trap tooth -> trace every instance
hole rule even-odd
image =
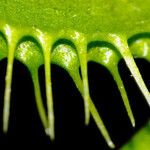
[[[3,117],[3,131],[6,132],[7,132],[8,128],[9,119],[10,111],[10,103],[11,89],[12,75],[13,69],[14,55],[16,47],[18,40],[18,32],[13,28],[6,24],[6,26],[4,28],[4,34],[6,37],[8,45],[8,56],[7,65],[5,81],[5,85],[4,100]]]
[[[111,139],[111,138],[102,120],[98,112],[91,99],[90,99],[89,103],[90,109],[93,119],[94,119],[99,130],[102,134],[102,135],[110,148],[115,148],[115,145]]]
[[[46,96],[47,105],[48,117],[48,127],[46,131],[49,135],[52,141],[53,139],[54,141],[55,136],[54,121],[53,99],[52,92],[51,74],[51,53],[53,41],[52,37],[46,33],[42,33],[39,29],[37,32],[38,36],[37,36],[39,40],[42,47],[44,60],[45,77]]]
[[[90,117],[89,102],[89,96],[90,98],[89,91],[88,79],[87,68],[87,42],[84,35],[78,33],[78,32],[74,32],[76,33],[70,34],[74,37],[73,38],[75,41],[76,46],[79,60],[81,69],[81,73],[83,82],[83,87],[84,93],[83,95],[85,107],[85,124],[88,125],[89,123]]]
[[[120,36],[114,35],[116,34],[112,34],[111,33],[110,38],[118,50],[125,61],[127,66],[128,67],[136,82],[140,89],[148,104],[150,107],[150,94],[144,82],[137,66],[132,55],[128,45],[127,42],[126,38]]]
[[[115,148],[115,146],[112,140],[111,139],[111,138],[103,122],[103,121],[100,116],[90,96],[89,98],[89,108],[92,116],[99,130],[107,143],[110,148]],[[72,76],[72,78],[82,96],[83,96],[84,92],[83,94],[83,84],[81,79],[79,73],[76,73],[76,75]]]
[[[29,70],[31,74],[32,79],[34,87],[35,98],[38,111],[40,118],[45,129],[46,131],[47,127],[47,118],[46,113],[44,108],[42,99],[41,94],[39,83],[38,74],[38,69],[41,64],[43,64],[43,56],[41,50],[41,48],[37,41],[33,37],[29,36],[23,36],[19,41],[18,45],[15,52],[15,58],[24,64]]]
[[[46,114],[43,103],[41,93],[39,81],[38,74],[38,69],[37,67],[37,71],[31,72],[31,75],[34,87],[35,98],[38,111],[39,115],[45,130],[45,132],[48,127],[47,117]]]
[[[76,31],[72,30],[61,30],[56,36],[55,42],[56,41],[59,39],[67,39],[71,41],[73,43],[74,43],[77,53],[78,56],[81,69],[81,74],[83,82],[84,96],[84,102],[85,118],[85,122],[86,126],[88,124],[90,119],[89,102],[89,87],[88,82],[87,65],[87,41],[85,35]]]
[[[119,90],[121,94],[124,104],[125,107],[128,115],[130,119],[132,126],[135,127],[135,118],[134,118],[132,110],[130,105],[126,91],[123,83],[118,71],[118,69],[116,66],[115,68],[111,68],[111,70],[110,71],[113,77],[117,84]]]
[[[44,58],[45,56],[44,60],[45,58],[44,62],[45,60],[44,64],[45,72],[45,78],[46,94],[47,103],[48,117],[48,122],[49,130],[50,138],[53,140],[55,136],[54,133],[55,135],[54,130],[54,117],[53,102],[52,90],[51,75],[51,71],[50,64],[51,66],[50,61],[51,63],[50,59],[50,55],[48,58],[47,55],[49,55],[49,51],[47,50],[43,53],[45,53],[44,56],[45,54]]]
[[[118,70],[118,64],[121,57],[116,51],[109,43],[104,42],[100,42],[96,41],[98,42],[91,44],[93,43],[89,44],[94,46],[91,47],[90,45],[89,48],[90,48],[88,52],[88,60],[91,61],[95,62],[102,65],[107,68],[112,75],[114,79],[115,80],[121,95],[127,112],[133,127],[135,126],[135,120],[130,106],[126,91],[125,90],[125,89],[120,76]]]
[[[71,46],[64,44],[66,43],[60,44],[59,42],[59,45],[55,47],[52,53],[52,63],[58,65],[63,68],[69,73],[75,84],[80,93],[81,93],[82,97],[84,97],[83,82],[81,79],[79,72],[79,62],[78,57],[75,50]],[[91,98],[89,96],[89,106],[90,112],[100,132],[101,132],[109,147],[114,148],[115,146],[111,139],[109,134],[98,112],[94,104],[93,103]],[[69,61],[66,64],[66,60],[71,60]]]
[[[47,133],[53,141],[54,137],[54,114],[53,105],[52,94],[51,77],[50,62],[51,64],[50,54],[52,45],[52,41],[51,36],[46,33],[43,32],[38,29],[34,28],[32,28],[29,30],[28,31],[25,27],[24,31],[21,32],[22,38],[24,40],[29,40],[28,43],[22,46],[24,50],[25,51],[17,51],[16,56],[19,59],[28,67],[31,73],[32,77],[36,78],[37,71],[40,65],[44,63],[45,69],[45,80],[46,92],[46,96],[48,115],[48,121],[46,124],[46,118],[47,118],[45,113],[44,108],[41,104],[42,104],[42,99],[40,98],[36,99],[37,103],[37,107],[38,107],[41,119],[45,128],[46,133]],[[42,95],[38,92],[41,90],[35,88],[35,94],[40,95]],[[38,84],[38,80],[36,79],[32,79],[35,80],[37,80],[34,84]],[[22,48],[19,49],[22,50]],[[35,58],[36,56],[36,60]]]
[[[45,71],[45,82],[46,92],[46,96],[48,119],[48,126],[46,130],[47,135],[49,135],[52,141],[55,137],[54,120],[53,100],[52,91],[51,74],[51,54],[53,39],[52,41],[52,36],[45,32],[40,31],[40,30],[33,27],[33,28],[29,29],[31,30],[25,29],[23,33],[24,34],[31,35],[39,44],[42,51],[43,60]]]
[[[111,139],[111,138],[101,118],[90,96],[89,98],[89,108],[92,116],[99,130],[107,143],[110,148],[115,148],[115,146],[112,140]],[[82,97],[84,96],[83,87],[83,83],[80,77],[79,72],[76,72],[76,74],[72,75],[71,76],[78,89],[82,96]]]

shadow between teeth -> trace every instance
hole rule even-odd
[[[11,86],[13,65],[14,57],[15,57],[27,66],[30,70],[34,86],[36,102],[40,117],[46,132],[50,137],[53,140],[55,136],[54,130],[54,115],[52,95],[51,76],[50,64],[53,63],[58,65],[65,69],[69,73],[73,80],[77,88],[81,94],[84,100],[85,114],[85,124],[89,124],[90,113],[94,119],[97,126],[101,132],[107,143],[111,149],[115,147],[103,122],[99,114],[90,97],[88,84],[87,65],[87,61],[93,61],[100,64],[105,66],[109,70],[117,84],[122,97],[129,117],[133,126],[135,126],[135,121],[133,115],[123,83],[118,72],[118,63],[121,57],[124,59],[135,80],[148,103],[150,106],[150,95],[135,63],[133,57],[129,48],[127,42],[124,37],[113,34],[96,34],[91,37],[86,39],[84,35],[79,33],[75,31],[67,30],[69,31],[62,31],[57,34],[49,36],[51,35],[42,32],[39,30],[34,28],[30,30],[25,30],[21,32],[6,24],[1,26],[1,31],[5,38],[6,36],[7,47],[8,51],[4,49],[4,53],[0,58],[8,57],[8,61],[6,75],[6,84],[4,98],[3,123],[3,129],[6,133],[8,129],[9,116],[10,104]],[[47,116],[43,105],[42,100],[39,83],[38,74],[38,67],[44,63],[45,69],[45,79],[46,93],[48,116]],[[26,44],[20,48],[20,53],[17,51],[22,43],[17,42],[26,36],[34,40],[26,47]],[[53,45],[60,39],[66,39],[71,42],[75,46],[75,50],[70,46],[63,43],[54,48]],[[99,45],[95,47],[90,47],[87,54],[88,42],[92,41],[100,41]],[[134,50],[137,46],[131,46],[131,48],[133,55],[137,55]],[[82,80],[79,73],[79,67],[81,67]],[[39,57],[40,61],[34,61],[35,57]],[[33,46],[35,41],[39,47]],[[111,43],[112,47],[110,47],[105,43]],[[146,59],[149,60],[149,55],[147,55]],[[42,49],[38,51],[34,50],[35,49]],[[107,42],[101,43],[101,41],[105,41]],[[148,46],[149,45],[149,39],[148,41]],[[33,49],[31,49],[32,45]]]

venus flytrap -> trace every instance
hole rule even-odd
[[[102,0],[86,0],[83,4],[83,1],[70,0],[62,1],[57,0],[53,2],[51,1],[30,1],[15,1],[11,0],[6,2],[3,0],[0,3],[0,60],[7,57],[6,85],[5,89],[4,98],[3,123],[3,128],[4,132],[7,132],[8,128],[10,104],[11,88],[13,65],[14,59],[18,60],[22,63],[26,65],[30,72],[33,81],[35,96],[38,112],[45,130],[52,140],[55,138],[55,131],[52,89],[51,72],[51,63],[58,65],[66,70],[74,82],[84,101],[85,120],[85,124],[88,125],[90,120],[90,115],[92,116],[96,124],[110,148],[114,148],[115,146],[111,139],[109,134],[90,96],[88,81],[88,69],[87,65],[88,61],[92,61],[102,65],[109,70],[115,80],[121,95],[132,126],[135,126],[135,121],[129,102],[127,94],[118,70],[118,64],[121,59],[124,60],[147,102],[150,106],[150,95],[134,60],[135,57],[143,58],[150,62],[150,39],[149,31],[150,33],[149,18],[150,14],[149,7],[150,5],[149,0],[144,0],[144,2],[140,0],[133,1],[131,2],[123,0],[106,1]],[[47,113],[44,107],[40,88],[38,72],[39,67],[44,64],[45,76],[46,99]],[[121,9],[126,7],[126,12]],[[81,75],[80,77],[79,69],[81,69]]]
[[[30,70],[33,81],[34,87],[37,106],[43,125],[47,134],[54,140],[54,120],[53,107],[51,87],[50,70],[50,62],[54,63],[64,68],[69,73],[76,85],[79,91],[83,97],[85,102],[89,105],[85,105],[85,109],[89,110],[97,125],[109,146],[113,148],[114,145],[110,137],[108,132],[105,127],[103,122],[99,115],[97,110],[92,101],[88,93],[87,72],[87,68],[84,66],[87,65],[87,61],[94,61],[105,66],[109,70],[113,76],[117,84],[122,96],[128,114],[133,126],[135,126],[135,121],[131,110],[126,92],[118,71],[118,67],[117,66],[122,54],[122,56],[126,61],[128,66],[132,73],[136,73],[136,75],[133,75],[137,81],[140,79],[140,83],[138,82],[139,87],[141,87],[141,80],[143,85],[143,87],[147,90],[145,85],[136,67],[130,52],[123,49],[124,45],[119,36],[112,34],[107,35],[105,34],[95,34],[88,39],[89,43],[92,41],[91,43],[97,41],[101,43],[98,47],[89,47],[82,34],[80,38],[80,33],[75,31],[67,30],[69,32],[59,31],[55,39],[55,36],[51,36],[43,33],[39,30],[34,28],[30,30],[24,30],[24,32],[19,32],[16,39],[16,35],[13,40],[18,40],[14,44],[13,51],[8,49],[8,57],[10,52],[13,53],[10,60],[11,72],[12,72],[13,61],[14,57],[15,57],[27,66]],[[39,84],[38,77],[38,68],[44,63],[45,65],[45,80],[46,89],[48,113],[48,117],[47,117],[42,101]],[[3,100],[5,101],[4,106],[4,131],[7,131],[8,125],[9,114],[10,100],[10,94],[6,93],[7,97]],[[68,40],[71,45],[66,46],[66,42],[58,44],[62,45],[57,45],[58,40],[66,41]],[[87,125],[89,118],[88,111],[85,111],[85,119]],[[82,66],[81,69],[82,80],[79,74],[79,67]],[[130,65],[134,65],[134,69],[136,68],[136,71],[131,69]],[[9,76],[9,80],[11,79],[12,73],[5,76]],[[10,89],[11,82],[8,83],[9,87]],[[6,86],[6,91],[8,90],[8,86]],[[50,55],[50,51],[52,51],[52,55]],[[6,33],[6,38],[8,35],[6,31]],[[35,56],[37,59],[33,60]],[[143,94],[146,95],[144,90]],[[8,30],[9,28],[8,24],[7,26]],[[129,48],[126,45],[125,48]],[[14,49],[18,49],[15,52]],[[88,60],[83,62],[82,60]],[[148,95],[144,97],[148,98]],[[133,64],[128,63],[132,62]],[[88,48],[90,49],[88,52]],[[120,51],[124,51],[121,53]]]

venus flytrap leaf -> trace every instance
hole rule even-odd
[[[75,35],[71,34],[71,38],[67,34],[65,35],[62,31],[60,35],[61,36],[57,35],[58,39],[64,38],[68,39],[74,43],[75,43],[75,47],[76,51],[73,52],[70,47],[65,47],[65,45],[59,45],[59,48],[54,49],[51,57],[50,52],[52,50],[52,46],[55,40],[52,40],[51,36],[35,30],[36,31],[31,32],[31,38],[24,38],[28,40],[24,41],[20,40],[21,41],[16,53],[15,52],[15,57],[27,66],[31,73],[34,85],[36,101],[40,117],[48,135],[53,139],[54,137],[54,121],[52,95],[51,88],[50,84],[50,90],[47,83],[51,83],[50,74],[50,65],[51,61],[67,70],[70,75],[75,83],[82,96],[85,97],[85,87],[89,89],[86,82],[86,86],[84,86],[84,79],[87,81],[86,71],[85,65],[86,61],[82,62],[82,59],[87,61],[91,60],[101,64],[105,66],[112,74],[117,84],[120,91],[129,116],[133,126],[135,125],[135,121],[128,101],[127,95],[120,77],[117,66],[121,56],[110,49],[105,47],[95,48],[88,52],[88,57],[89,58],[85,58],[87,54],[85,51],[87,48],[87,42],[84,42],[84,38],[79,40],[80,42],[76,41],[76,36],[78,35],[77,31]],[[106,141],[111,148],[114,148],[114,145],[110,137],[108,132],[105,127],[103,122],[98,113],[88,93],[87,99],[89,104],[88,108],[98,127]],[[47,123],[47,118],[44,109],[40,92],[38,77],[37,71],[39,67],[44,61],[45,67],[45,74],[46,82],[47,98],[48,114],[50,115]],[[94,35],[92,38],[97,40],[109,42],[113,44],[118,49],[123,47],[118,46],[118,42],[114,41],[114,35],[102,35],[100,38]],[[33,42],[38,43],[42,47],[39,47],[43,50],[43,54],[36,50],[40,48],[35,46],[34,46]],[[79,66],[82,64],[83,72],[82,81],[79,74]],[[85,50],[82,52],[77,51],[77,49]],[[32,34],[35,39],[35,42],[32,38]],[[80,63],[79,55],[82,58]],[[36,56],[37,60],[32,58]],[[24,35],[25,33],[28,35],[25,30]],[[87,116],[85,115],[85,121]],[[98,52],[101,50],[101,53]],[[19,42],[19,37],[18,40]],[[82,42],[83,39],[83,44]],[[80,43],[81,42],[81,46]]]
[[[4,99],[3,129],[7,132],[8,125],[12,75],[14,57],[27,66],[31,74],[34,86],[36,100],[37,106],[41,120],[46,131],[51,138],[54,139],[54,116],[51,79],[51,63],[55,63],[65,69],[70,75],[76,85],[84,100],[85,124],[88,124],[90,119],[90,113],[106,141],[111,148],[115,147],[109,135],[99,114],[90,97],[89,91],[87,62],[92,61],[96,62],[106,67],[110,71],[116,82],[128,114],[133,126],[136,124],[132,113],[126,92],[118,71],[118,63],[121,58],[123,58],[147,102],[150,106],[150,94],[143,80],[134,60],[134,57],[143,58],[150,62],[150,54],[149,50],[150,44],[149,36],[150,28],[149,24],[150,22],[149,15],[150,17],[150,0],[133,0],[130,2],[126,0],[107,0],[90,0],[80,1],[73,0],[59,1],[61,0],[49,1],[36,0],[28,1],[18,1],[8,0],[10,1],[1,0],[0,5],[0,29],[2,36],[0,33],[0,60],[8,56],[8,60],[6,76],[6,83]],[[39,84],[38,73],[38,67],[44,63],[45,71],[45,80],[48,117],[47,116],[42,101]],[[92,48],[91,50],[87,52],[89,43],[94,41],[97,41],[101,43],[106,43],[113,46],[109,47],[102,46]],[[60,43],[54,49],[53,47],[57,42],[62,39],[68,40],[71,45],[67,45],[66,43]],[[130,37],[136,38],[130,43]],[[19,40],[25,36],[25,41]],[[79,73],[79,66],[81,69],[81,77]]]
[[[134,136],[119,150],[149,150],[150,133],[150,123],[149,120]]]

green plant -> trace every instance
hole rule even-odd
[[[131,150],[129,149],[134,150],[140,150],[142,149],[149,150],[149,142],[150,136],[149,131],[150,133],[150,128],[149,121],[141,130],[136,133],[136,136],[135,134],[126,145],[125,144],[123,148],[122,146],[122,150]],[[145,142],[140,142],[143,141]]]
[[[111,148],[115,147],[94,104],[90,97],[88,84],[87,63],[89,61],[93,61],[104,66],[109,70],[117,84],[120,92],[127,112],[133,126],[135,126],[135,122],[125,89],[118,71],[118,62],[123,58],[147,102],[150,106],[150,94],[142,78],[134,60],[134,57],[138,57],[143,58],[149,61],[149,46],[150,42],[149,37],[149,18],[150,14],[149,9],[149,0],[144,1],[138,0],[130,2],[123,0],[108,1],[98,0],[93,1],[88,0],[83,3],[83,0],[75,1],[39,1],[8,1],[0,1],[0,16],[1,20],[0,25],[1,37],[1,48],[0,59],[7,57],[8,61],[6,75],[6,85],[4,97],[3,126],[3,130],[7,133],[8,127],[11,87],[13,64],[14,58],[15,58],[27,66],[31,74],[34,86],[36,101],[40,117],[47,134],[53,139],[55,135],[54,130],[54,115],[52,95],[51,70],[51,63],[57,64],[63,68],[68,72],[82,96],[84,100],[85,120],[85,124],[89,124],[90,115],[94,118],[95,122],[105,139],[107,143]],[[38,75],[38,69],[44,63],[45,73],[45,81],[47,105],[47,115],[42,102],[42,98],[40,90]],[[79,68],[81,68],[81,75],[80,77]],[[122,11],[125,7],[127,11]]]

